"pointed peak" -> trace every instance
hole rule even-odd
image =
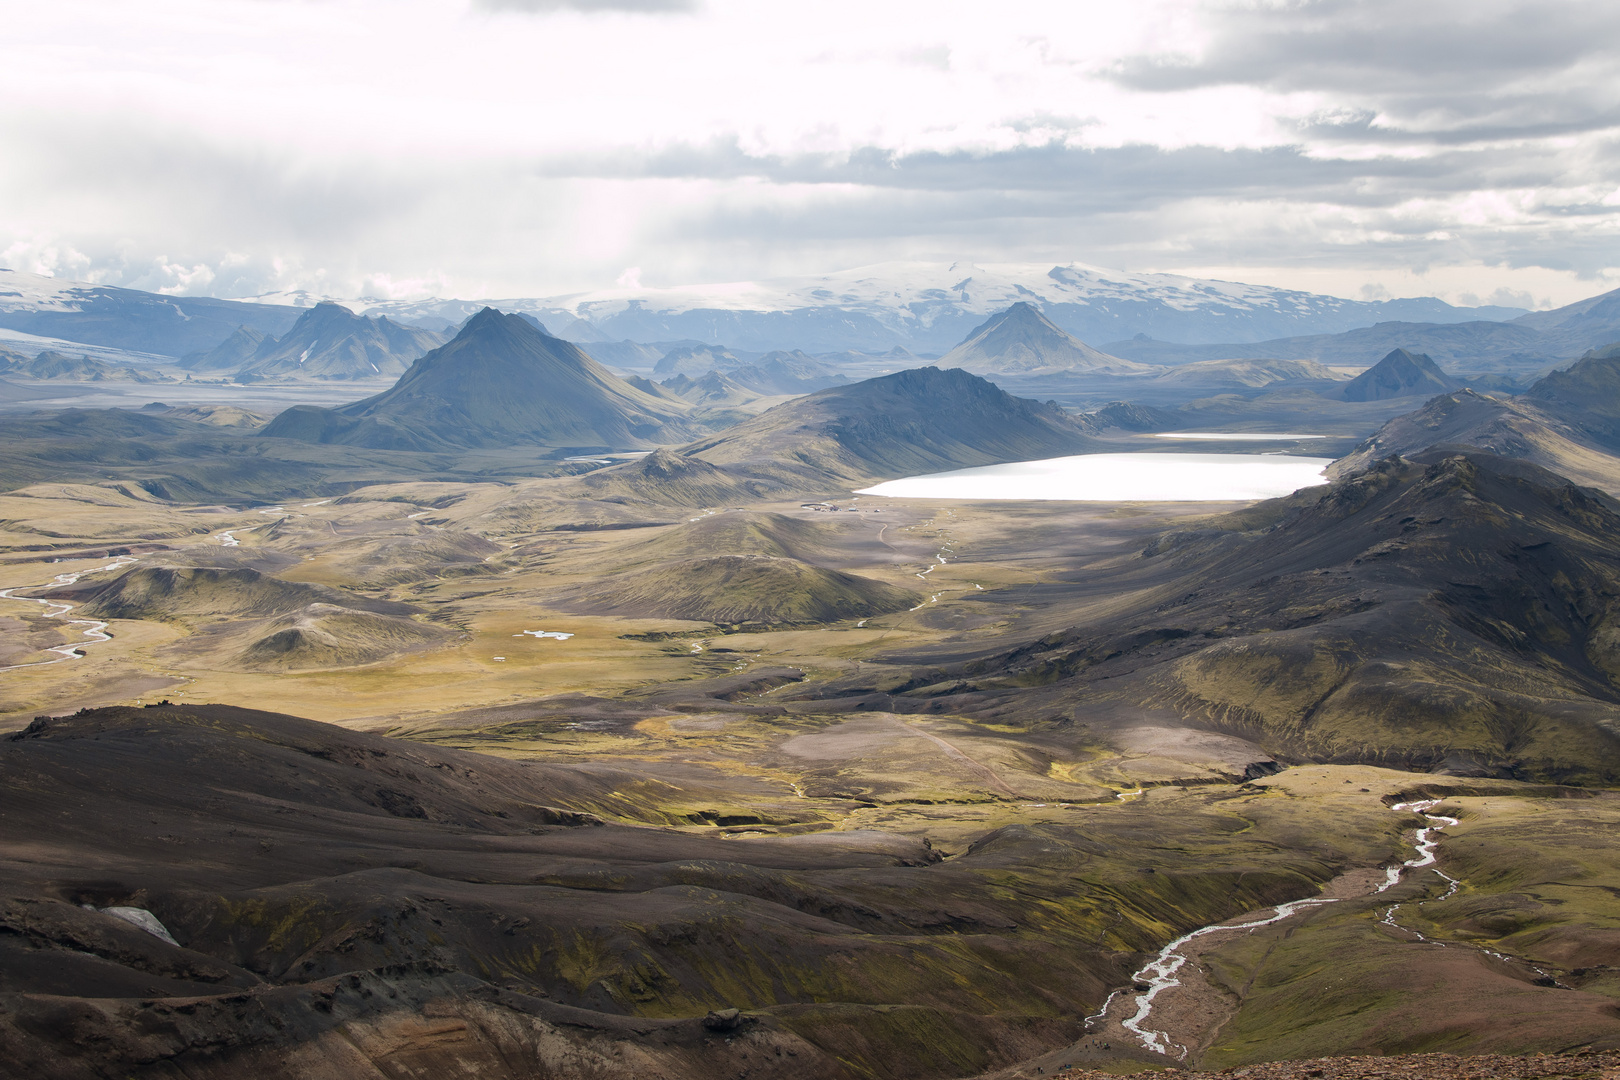
[[[1396,348],[1380,360],[1378,366],[1388,366],[1409,365],[1425,371],[1440,373],[1440,370],[1431,357],[1426,354],[1412,352],[1404,348]]]
[[[470,338],[490,336],[496,334],[513,334],[521,336],[544,334],[529,321],[518,315],[504,313],[495,308],[486,306],[466,320],[454,340],[459,341]]]
[[[323,300],[318,302],[312,307],[306,310],[300,318],[304,320],[330,319],[336,317],[357,318],[355,312],[343,305],[331,300]]]
[[[464,329],[475,326],[483,326],[497,323],[505,317],[497,308],[486,306],[469,318],[464,325]]]

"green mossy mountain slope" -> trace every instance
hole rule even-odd
[[[417,360],[393,387],[377,396],[332,410],[300,405],[281,414],[260,433],[264,436],[383,449],[438,450],[532,445],[623,449],[678,442],[701,431],[674,402],[645,393],[608,371],[573,344],[550,336],[523,318],[486,308],[468,321],[453,340]]]
[[[1392,459],[1349,479],[1255,506],[1204,528],[1165,535],[1117,574],[1116,588],[1137,591],[1129,609],[988,655],[916,671],[896,689],[912,694],[914,708],[992,716],[1003,710],[1060,709],[1110,730],[1127,730],[1132,709],[1164,710],[1195,726],[1249,740],[1282,760],[1377,764],[1415,770],[1610,784],[1620,778],[1620,508],[1612,499],[1527,464],[1476,454],[1442,456],[1428,464]],[[826,698],[869,695],[871,683],[853,679],[815,691]]]

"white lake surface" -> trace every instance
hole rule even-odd
[[[1285,455],[1140,453],[1082,455],[978,467],[887,481],[856,493],[886,497],[1007,501],[1057,500],[1111,502],[1136,501],[1251,501],[1287,495],[1301,488],[1328,483],[1322,472],[1333,459]]]
[[[1220,441],[1292,441],[1308,439],[1321,439],[1327,436],[1319,434],[1284,433],[1231,433],[1209,432],[1168,432],[1153,434],[1154,438],[1171,439]]]

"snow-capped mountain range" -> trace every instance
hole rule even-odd
[[[930,263],[892,262],[819,276],[661,288],[619,288],[540,298],[399,301],[364,299],[339,301],[356,311],[436,328],[461,322],[485,305],[536,316],[555,334],[575,340],[701,341],[749,350],[800,349],[810,352],[883,351],[898,345],[916,352],[940,353],[954,346],[988,316],[1022,300],[1036,306],[1054,323],[1084,341],[1098,345],[1139,335],[1185,343],[1260,341],[1279,337],[1329,333],[1396,320],[1441,323],[1515,319],[1526,311],[1507,307],[1458,308],[1434,298],[1366,302],[1279,288],[1161,274],[1128,273],[1083,265]],[[243,298],[253,302],[307,305],[318,299],[302,292]]]
[[[296,320],[296,310],[332,299],[353,311],[435,330],[458,325],[485,306],[533,315],[557,336],[584,343],[700,341],[749,351],[884,352],[898,345],[916,353],[939,355],[953,347],[989,316],[1021,301],[1031,304],[1061,329],[1098,347],[1142,335],[1171,343],[1232,343],[1338,332],[1394,320],[1435,323],[1514,319],[1526,312],[1504,307],[1457,308],[1433,298],[1366,302],[1279,288],[1160,274],[1127,273],[1083,265],[930,263],[893,262],[819,276],[666,288],[619,288],[539,298],[395,300],[329,297],[298,291],[227,300],[159,295],[11,271],[0,271],[0,327],[176,356],[215,346],[244,324],[279,336]]]

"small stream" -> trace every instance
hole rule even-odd
[[[82,577],[97,573],[122,569],[135,563],[137,558],[118,559],[107,565],[55,576],[53,581],[42,585],[20,586],[0,590],[0,598],[38,603],[47,608],[44,618],[64,619],[77,606],[62,601],[12,595],[21,589],[44,590],[69,586],[78,582]],[[66,619],[67,625],[85,627],[81,635],[86,641],[47,648],[45,652],[59,654],[57,659],[0,667],[1,672],[54,664],[84,658],[82,649],[86,644],[111,640],[111,636],[106,633],[107,622],[84,619]]]

